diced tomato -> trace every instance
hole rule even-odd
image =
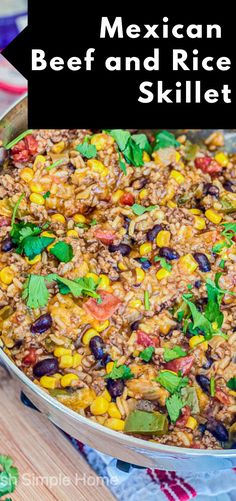
[[[185,427],[189,417],[190,417],[191,411],[190,407],[188,406],[184,406],[181,411],[181,415],[177,421],[176,422],[176,426],[180,428],[184,428]]]
[[[95,298],[91,298],[84,303],[84,307],[87,313],[93,316],[97,320],[104,321],[110,318],[114,314],[121,302],[119,298],[112,294],[106,291],[98,291],[101,297],[102,301],[100,305]]]
[[[182,357],[166,363],[165,365],[165,369],[175,372],[181,371],[181,372],[183,376],[187,375],[190,371],[194,362],[194,356],[185,356],[187,357]]]
[[[32,156],[36,154],[38,149],[38,142],[34,137],[33,135],[28,135],[22,140],[13,147],[11,151],[14,162],[25,162],[29,160],[30,156]]]
[[[94,236],[99,239],[102,243],[106,245],[110,245],[114,240],[116,236],[114,232],[113,231],[98,229],[97,228],[94,232]]]
[[[135,200],[135,198],[133,194],[129,193],[125,193],[120,197],[119,201],[122,205],[126,205],[131,206],[134,204]]]
[[[149,346],[154,346],[158,347],[159,345],[159,339],[158,337],[150,336],[143,331],[141,330],[137,330],[137,343],[145,347],[145,348]]]
[[[229,396],[220,388],[216,387],[215,397],[214,398],[218,400],[220,402],[225,405],[229,405],[231,402],[231,400]]]
[[[24,357],[22,361],[24,365],[34,365],[36,361],[36,349],[34,348],[30,348],[29,353]]]
[[[9,226],[10,226],[11,221],[10,218],[4,217],[6,216],[1,216],[0,219],[0,227]]]
[[[29,135],[24,138],[25,143],[26,147],[31,155],[36,155],[36,154],[38,150],[38,142],[33,135]]]
[[[195,159],[195,164],[196,168],[198,168],[202,170],[202,172],[206,173],[213,174],[221,172],[222,168],[215,160],[208,156],[203,156],[205,157],[200,157]]]

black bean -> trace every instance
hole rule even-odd
[[[112,398],[115,398],[122,395],[124,388],[124,383],[122,379],[112,380],[114,379],[108,379],[107,382],[107,389],[110,394]]]
[[[214,419],[212,419],[207,422],[207,426],[206,428],[215,438],[221,442],[225,442],[228,441],[229,437],[228,431],[224,425],[218,421]]]
[[[147,240],[150,241],[154,241],[157,235],[162,229],[162,225],[158,224],[156,224],[152,229],[148,230],[147,235]]]
[[[49,376],[54,374],[59,371],[59,367],[58,360],[55,358],[48,358],[43,360],[36,363],[33,368],[33,373],[36,378],[39,378],[45,375]]]
[[[201,433],[204,434],[206,430],[206,425],[204,424],[199,424],[198,428]]]
[[[164,258],[168,260],[172,260],[179,259],[180,256],[179,255],[174,249],[167,247],[162,247],[159,252],[159,256]]]
[[[143,270],[145,270],[149,269],[152,265],[152,263],[147,259],[143,260],[143,258],[136,258],[136,261],[140,263]]]
[[[124,218],[124,222],[123,226],[126,230],[127,231],[128,231],[131,219],[126,216]]]
[[[50,314],[49,313],[41,315],[31,326],[30,329],[32,333],[43,333],[52,327],[52,318]]]
[[[196,375],[196,380],[199,385],[205,393],[209,393],[210,389],[210,382],[209,378],[203,375]]]
[[[223,185],[224,189],[229,192],[235,192],[236,188],[235,184],[228,180],[227,179]]]
[[[211,269],[211,265],[207,256],[203,253],[197,253],[199,252],[195,253],[194,252],[193,256],[197,263],[198,263],[200,271],[205,272],[209,272]]]
[[[214,361],[212,358],[207,356],[207,359],[205,363],[202,367],[204,368],[202,369],[208,370],[212,365]]]
[[[140,321],[138,320],[134,322],[130,325],[131,332],[132,331],[134,331],[138,330]]]
[[[204,194],[214,196],[218,198],[219,196],[219,188],[211,183],[207,183],[205,184],[204,185],[203,192]]]
[[[111,253],[115,252],[119,252],[124,256],[128,256],[131,251],[131,247],[129,245],[120,243],[122,244],[115,245],[111,244],[108,248]]]
[[[14,244],[10,236],[8,237],[6,237],[2,242],[1,248],[2,252],[7,252],[11,251],[14,247]]]
[[[102,338],[99,336],[94,336],[90,341],[89,345],[92,352],[96,360],[102,359],[102,358],[104,354],[104,344]]]
[[[194,284],[194,285],[198,290],[200,288],[202,284],[201,280],[197,280]]]

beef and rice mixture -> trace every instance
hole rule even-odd
[[[0,173],[0,343],[5,352],[25,374],[48,393],[76,412],[111,429],[162,443],[195,448],[232,448],[236,441],[236,219],[236,156],[224,152],[224,138],[218,131],[210,135],[203,147],[191,143],[183,136],[176,138],[166,130],[147,135],[120,130],[113,130],[93,133],[87,130],[39,130],[26,132],[1,149],[2,166]]]

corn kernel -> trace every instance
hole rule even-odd
[[[206,228],[206,223],[204,219],[204,218],[197,216],[195,216],[194,228],[198,230],[202,230]]]
[[[30,201],[35,204],[39,205],[43,205],[45,204],[45,200],[42,195],[35,193],[31,193],[30,197]]]
[[[142,303],[143,302],[139,299],[135,299],[131,300],[128,304],[128,306],[131,308],[137,309],[141,307]]]
[[[176,203],[171,200],[167,203],[167,205],[168,207],[173,209],[177,207],[177,203]]]
[[[88,329],[85,333],[82,338],[82,341],[84,345],[89,345],[91,339],[99,334],[98,333],[95,329],[90,328],[92,329]]]
[[[64,369],[67,368],[72,368],[73,366],[73,356],[71,355],[64,355],[60,357],[59,367]]]
[[[107,320],[103,322],[102,323],[96,320],[95,320],[92,325],[93,325],[94,329],[98,332],[102,332],[109,327],[110,323],[109,320]]]
[[[198,266],[198,264],[195,260],[191,254],[186,254],[179,259],[179,262],[178,262],[181,269],[184,273],[193,273]]]
[[[179,162],[179,161],[181,157],[180,153],[177,151],[176,152],[175,157],[175,161],[178,162]]]
[[[52,147],[51,151],[56,154],[60,154],[64,149],[65,148],[65,144],[64,141],[61,141],[57,143]]]
[[[209,210],[206,210],[205,215],[209,221],[215,224],[219,224],[220,223],[222,219],[222,215],[218,213],[211,209],[207,209]]]
[[[108,407],[108,413],[111,418],[114,418],[121,419],[121,414],[117,406],[114,402],[111,402]]]
[[[145,273],[143,269],[138,267],[135,269],[136,275],[136,281],[137,283],[141,283],[144,279],[145,277]]]
[[[140,201],[141,200],[142,200],[147,197],[148,193],[148,190],[146,189],[142,189],[139,194]]]
[[[84,215],[80,214],[75,214],[73,217],[74,222],[76,223],[80,223],[84,224],[86,221],[86,219]]]
[[[190,338],[189,343],[190,348],[192,349],[194,348],[205,341],[205,339],[203,335],[194,335],[194,336]]]
[[[232,397],[236,397],[236,391],[232,390],[228,391],[229,395],[234,396]]]
[[[195,430],[196,426],[197,428],[198,423],[196,419],[192,416],[190,416],[187,421],[186,426],[186,427],[192,429],[190,430]]]
[[[45,164],[46,158],[42,155],[37,155],[34,162],[33,166],[34,170],[38,169],[40,167]]]
[[[114,363],[112,360],[110,363],[109,361],[106,365],[106,371],[108,375],[112,370],[114,365]]]
[[[228,163],[229,160],[227,155],[222,152],[219,152],[219,153],[215,155],[215,159],[222,167],[226,167]]]
[[[75,368],[79,366],[80,364],[81,366],[82,356],[82,355],[78,353],[75,353],[73,356],[73,368]]]
[[[93,171],[99,174],[104,177],[108,175],[109,171],[107,167],[101,162],[95,159],[89,159],[87,162],[87,166],[93,170],[91,171]]]
[[[156,243],[158,247],[163,247],[168,246],[170,242],[170,238],[171,236],[170,232],[165,230],[161,230],[158,234],[156,238]]]
[[[203,409],[207,406],[208,402],[208,397],[203,391],[200,387],[200,386],[195,387],[199,403],[200,408]]]
[[[136,349],[136,350],[133,351],[132,356],[134,357],[138,357],[140,353],[140,351]]]
[[[104,274],[100,274],[102,275],[99,275],[99,289],[101,289],[105,290],[109,288],[110,286],[110,280],[108,276]]]
[[[91,144],[96,146],[97,151],[99,151],[105,149],[109,147],[114,143],[114,139],[113,137],[106,134],[100,133],[92,136],[91,140]]]
[[[113,430],[118,431],[123,431],[124,429],[125,421],[121,419],[113,418],[108,418],[104,423],[105,426]]]
[[[29,168],[25,167],[27,168],[23,168],[20,172],[20,178],[27,183],[28,183],[32,180],[34,176],[34,172],[33,169]]]
[[[40,192],[41,194],[44,190],[43,186],[40,183],[34,182],[33,181],[29,183],[29,185],[31,192],[40,194]]]
[[[57,357],[62,357],[64,355],[72,355],[72,351],[73,350],[62,347],[59,347],[55,348],[54,352],[54,356]]]
[[[101,415],[106,413],[108,409],[109,405],[109,403],[104,397],[100,396],[97,396],[90,406],[90,410],[93,415]]]
[[[100,396],[106,399],[108,403],[110,403],[112,399],[112,398],[110,394],[106,388],[105,388],[101,394]]]
[[[173,169],[170,174],[170,177],[174,179],[178,184],[180,184],[184,183],[185,179],[185,177],[178,171]]]
[[[96,283],[99,279],[98,275],[92,272],[90,272],[86,274],[86,278],[92,278]]]
[[[62,387],[69,387],[73,381],[78,381],[79,379],[79,377],[75,374],[66,374],[61,378],[60,383]]]
[[[51,216],[51,220],[54,222],[63,223],[67,222],[66,221],[65,217],[62,214],[56,213]]]
[[[152,244],[149,242],[147,242],[143,244],[139,247],[139,252],[141,256],[145,256],[149,254],[152,250]]]
[[[30,265],[33,265],[39,263],[42,259],[41,254],[40,254],[36,256],[31,260],[27,257],[25,258],[26,262]]]
[[[2,268],[0,272],[0,281],[7,285],[10,285],[12,282],[14,278],[14,274],[10,267],[8,266],[3,268]]]
[[[143,151],[142,158],[144,163],[150,162],[151,160],[150,156],[149,155],[146,151]]]
[[[53,377],[47,376],[42,376],[40,379],[40,383],[43,388],[50,389],[55,389],[57,384],[57,379]]]
[[[74,238],[78,238],[78,236],[79,236],[77,231],[72,229],[70,230],[68,230],[66,234],[68,237]]]
[[[194,209],[189,209],[189,212],[194,215],[200,215],[201,214],[201,210],[199,209],[192,208]]]
[[[51,238],[55,238],[55,234],[51,232],[45,231],[44,231],[39,235],[42,236],[43,236]]]
[[[118,264],[118,268],[122,271],[126,271],[127,270],[127,266],[122,262],[119,262]]]
[[[115,203],[118,202],[121,197],[124,193],[124,191],[119,189],[113,193],[111,199],[112,197],[112,201]]]
[[[156,276],[157,280],[159,280],[159,281],[164,279],[168,277],[171,273],[171,272],[163,268],[161,268],[161,269],[157,271]]]

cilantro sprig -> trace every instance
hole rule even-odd
[[[18,469],[14,466],[13,465],[13,459],[8,456],[4,455],[0,455],[0,497],[4,496],[7,494],[14,492],[15,489],[19,478],[19,473]]]
[[[107,131],[115,140],[119,150],[119,164],[122,171],[126,174],[127,172],[125,163],[122,159],[121,152],[127,164],[137,167],[144,166],[143,155],[144,151],[151,153],[152,149],[147,137],[145,134],[136,134],[132,135],[126,130],[118,129],[117,129]]]
[[[94,158],[95,158],[97,154],[97,150],[96,146],[89,143],[89,139],[90,140],[92,136],[86,135],[88,136],[85,136],[83,143],[77,145],[75,149],[77,151],[83,156],[89,159]]]
[[[162,386],[171,394],[178,392],[188,384],[189,380],[186,376],[184,377],[178,375],[171,371],[165,370],[161,370],[157,378],[155,380]]]
[[[221,235],[226,240],[217,243],[213,246],[212,251],[214,253],[219,253],[222,249],[226,247],[229,248],[234,244],[233,237],[235,237],[236,233],[236,223],[230,223],[221,223],[224,228],[222,232],[221,231]]]
[[[159,256],[155,256],[154,259],[155,262],[160,262],[161,267],[170,272],[172,270],[172,266],[171,264],[167,262],[165,258]]]
[[[175,423],[179,417],[182,409],[185,405],[185,403],[182,399],[180,395],[177,393],[176,393],[172,395],[166,400],[166,406],[171,422]]]
[[[73,257],[73,250],[72,245],[62,241],[58,241],[50,250],[50,253],[56,257],[60,262],[64,262],[67,263],[71,261]]]
[[[159,149],[170,147],[174,147],[175,148],[179,146],[180,146],[180,144],[176,139],[174,135],[168,131],[164,130],[162,130],[157,133],[155,137],[155,141],[153,149],[155,151]]]
[[[187,352],[181,348],[182,347],[175,345],[172,349],[164,348],[164,355],[163,355],[165,362],[168,362],[179,358],[184,357],[187,355]]]
[[[101,296],[96,292],[99,282],[95,283],[92,277],[83,277],[73,280],[68,279],[55,274],[51,274],[44,276],[32,274],[28,276],[25,283],[22,296],[27,302],[27,306],[32,309],[41,308],[47,305],[49,297],[49,292],[46,284],[53,282],[57,283],[60,293],[64,295],[70,293],[75,297],[89,296],[95,298],[99,302],[101,302]]]
[[[114,380],[121,379],[125,380],[130,379],[134,377],[134,375],[131,371],[131,370],[128,366],[124,364],[117,367],[117,360],[116,362],[115,360],[114,365],[110,373],[108,373],[105,377],[105,379],[112,379]]]
[[[140,358],[146,362],[149,362],[151,360],[152,356],[155,351],[155,348],[153,346],[149,346],[145,348],[139,355]]]

